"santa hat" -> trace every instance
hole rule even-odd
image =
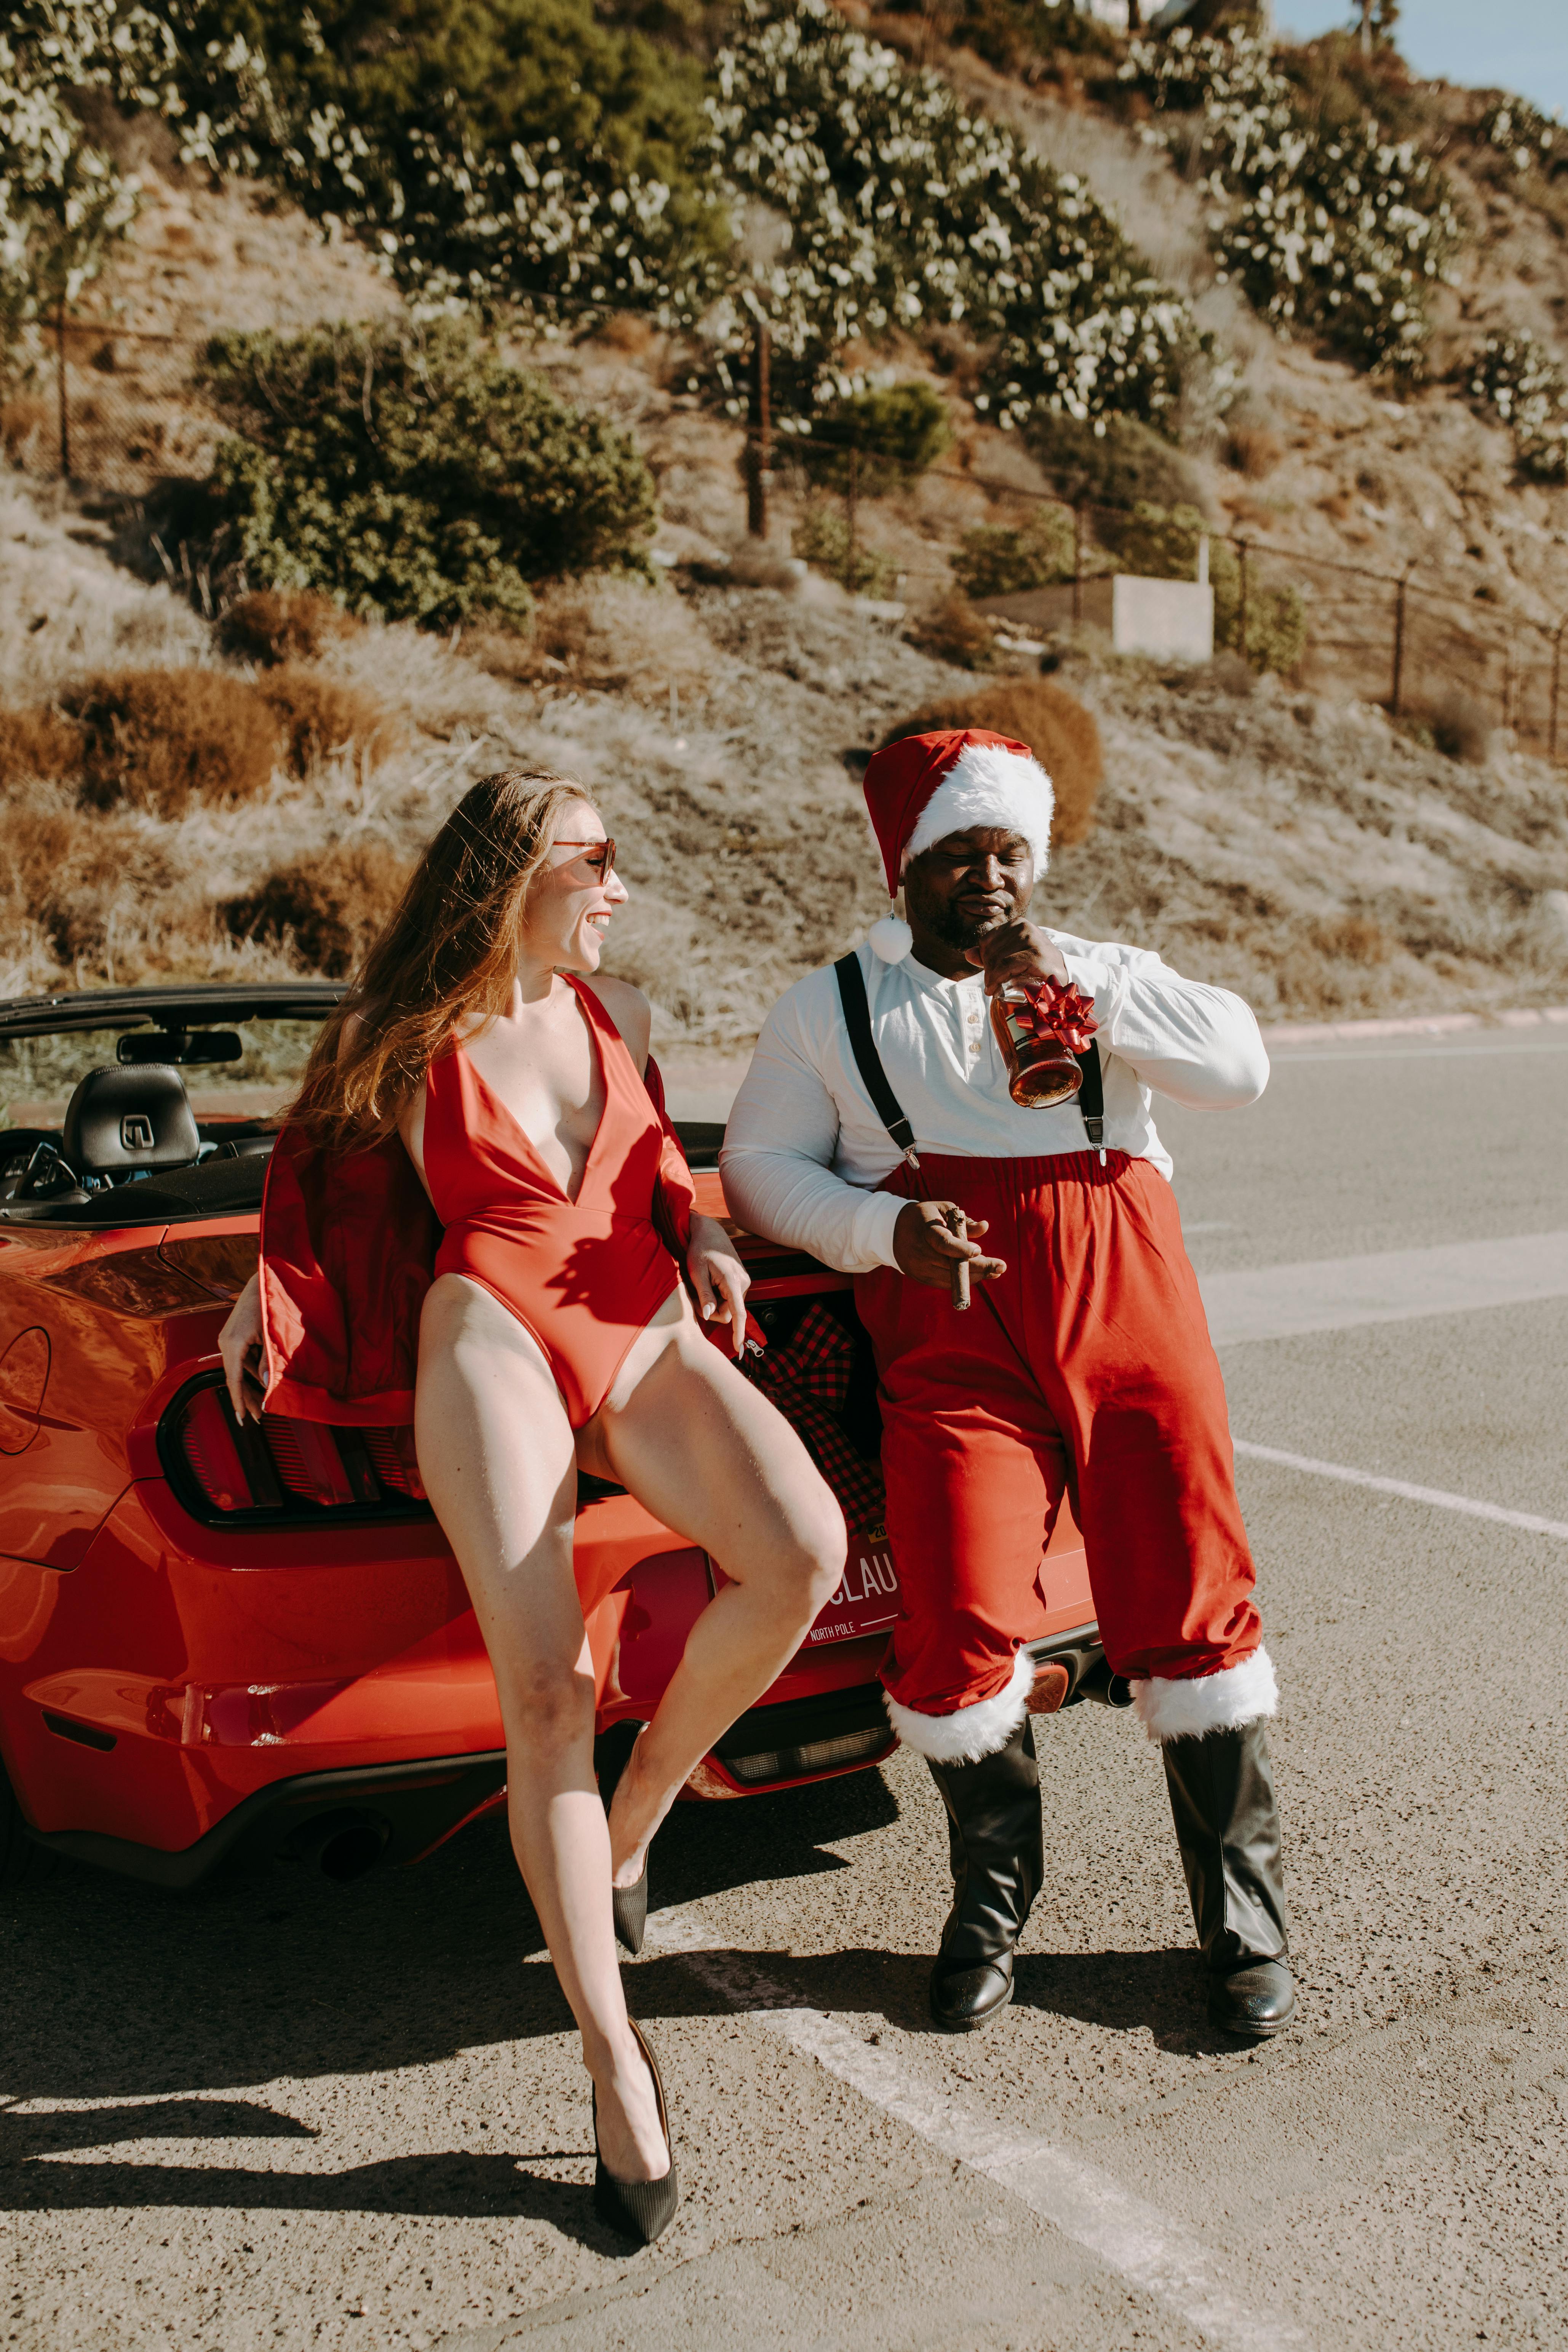
[[[882,855],[893,910],[873,927],[868,942],[881,960],[895,963],[909,954],[913,936],[896,908],[902,871],[909,861],[949,835],[973,827],[1002,828],[1022,835],[1030,845],[1037,874],[1047,866],[1054,794],[1051,781],[1026,745],[983,730],[941,730],[905,738],[877,752],[868,764],[863,784],[869,817]]]

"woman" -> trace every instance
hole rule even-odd
[[[651,2240],[673,2214],[679,2192],[657,2064],[625,2008],[615,1936],[639,1946],[649,1841],[695,1765],[780,1673],[838,1581],[846,1553],[842,1516],[797,1436],[706,1336],[656,1223],[679,1243],[698,1307],[742,1347],[747,1278],[721,1224],[691,1213],[691,1180],[646,1084],[651,1012],[636,988],[596,974],[612,912],[627,898],[600,814],[579,786],[544,773],[510,770],[476,783],[431,843],[348,999],[321,1034],[269,1171],[260,1277],[239,1299],[220,1343],[237,1412],[272,1403],[329,1419],[343,1372],[322,1379],[311,1330],[343,1307],[324,1267],[364,1269],[338,1338],[348,1351],[397,1289],[367,1218],[405,1230],[430,1212],[408,1185],[405,1154],[444,1230],[418,1313],[413,1419],[421,1477],[464,1577],[494,1669],[505,1731],[512,1845],[583,2041],[595,2093],[597,2210],[616,2226]],[[616,1787],[607,1822],[594,1780],[595,1682],[572,1557],[578,1468],[617,1482],[722,1567],[727,1580],[692,1629],[683,1659]],[[342,1417],[367,1418],[363,1379]]]

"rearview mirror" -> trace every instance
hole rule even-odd
[[[212,1030],[196,1032],[132,1032],[121,1034],[117,1041],[117,1060],[123,1065],[172,1064],[186,1066],[229,1063],[243,1059],[244,1044],[237,1031]]]

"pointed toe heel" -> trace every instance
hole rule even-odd
[[[638,1881],[626,1887],[612,1886],[612,1906],[615,1933],[617,1941],[632,1957],[640,1954],[646,1935],[648,1890],[648,1868],[647,1860]]]
[[[595,2095],[594,2105],[595,2163],[593,2200],[595,2213],[607,2228],[646,2245],[654,2242],[674,2218],[679,2203],[679,2189],[663,2083],[651,2045],[636,2021],[628,2021],[648,2067],[656,2095],[660,2126],[669,2153],[669,2168],[665,2177],[650,2181],[625,2181],[608,2171],[599,2149]]]

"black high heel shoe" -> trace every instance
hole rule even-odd
[[[655,2054],[638,2023],[628,2020],[647,2065],[655,2089],[659,2122],[670,2158],[668,2172],[658,2180],[626,2182],[608,2171],[599,2149],[595,2088],[593,2103],[596,2165],[593,2194],[595,2211],[605,2226],[647,2244],[652,2243],[672,2221],[679,2202],[679,2185],[663,2084]]]
[[[648,1877],[647,1859],[637,1882],[626,1887],[612,1886],[612,1908],[616,1938],[631,1956],[637,1956],[641,1951],[645,1937],[647,1908]]]
[[[639,1880],[628,1887],[612,1887],[612,1909],[616,1938],[632,1957],[640,1954],[645,1938],[647,1907],[648,1874],[647,1858]],[[598,1786],[607,1816],[616,1790],[644,1724],[618,1727],[604,1738],[604,1760],[598,1770]],[[631,1738],[616,1737],[629,1729]]]

